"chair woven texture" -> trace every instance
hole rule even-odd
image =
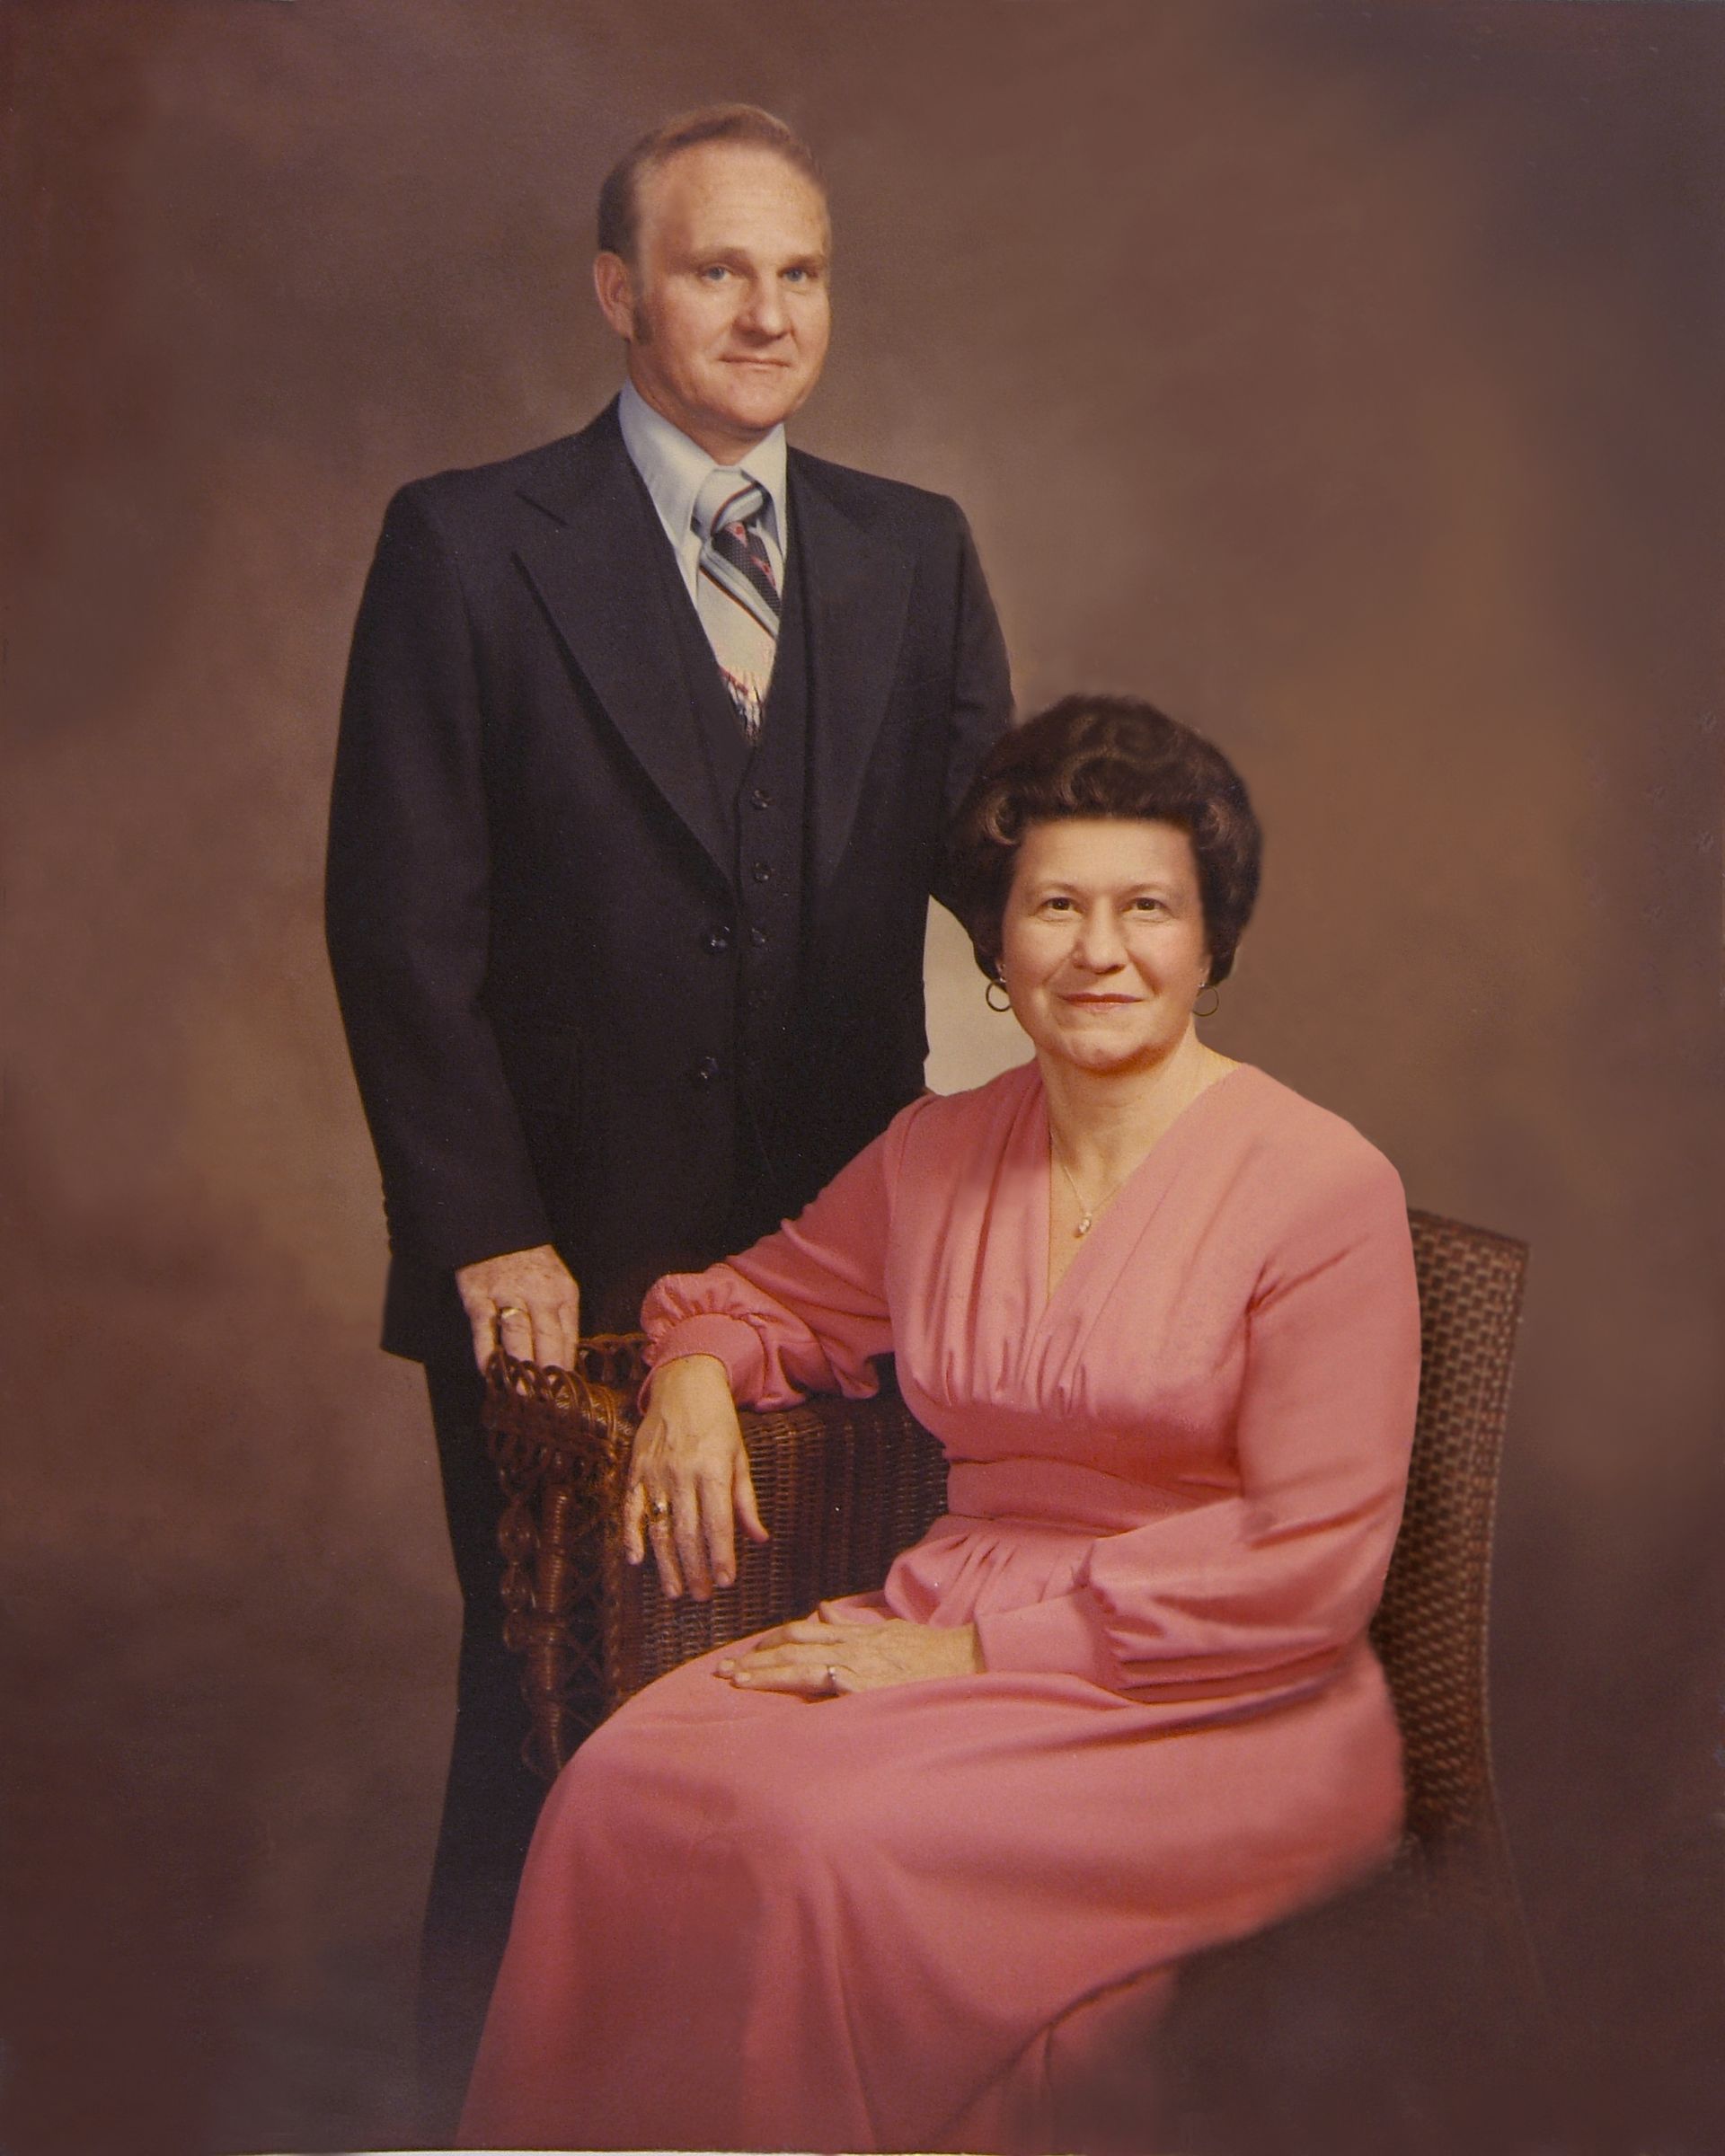
[[[1417,1210],[1410,1213],[1421,1316],[1421,1375],[1414,1445],[1403,1516],[1371,1636],[1390,1683],[1403,1740],[1409,1833],[1425,1842],[1495,1821],[1488,1703],[1489,1604],[1495,1503],[1527,1256],[1525,1242]]]
[[[889,1383],[871,1401],[817,1398],[791,1409],[740,1417],[768,1543],[739,1542],[739,1580],[704,1604],[664,1598],[650,1564],[635,1570],[622,1557],[621,1515],[645,1343],[632,1334],[583,1342],[574,1373],[540,1368],[499,1353],[490,1367],[485,1418],[508,1503],[499,1537],[505,1558],[505,1639],[524,1657],[523,1689],[532,1721],[525,1756],[549,1779],[597,1720],[650,1680],[701,1652],[810,1612],[820,1600],[878,1587],[895,1557],[944,1508],[945,1464],[937,1442],[915,1421]],[[1492,1515],[1526,1252],[1515,1240],[1419,1211],[1411,1215],[1421,1312],[1423,1370],[1407,1506],[1372,1636],[1389,1680],[1404,1739],[1410,1834],[1427,1846],[1475,1829],[1496,1838],[1485,1680]]]

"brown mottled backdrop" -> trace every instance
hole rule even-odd
[[[1535,1255],[1501,1522],[1496,1708],[1501,1773],[1535,1922],[1606,2148],[1668,2150],[1716,2042],[1719,1758],[1710,1150],[1717,1092],[1720,137],[1725,20],[1707,6],[1203,0],[15,0],[5,18],[11,1088],[4,1548],[6,2151],[73,2156],[380,2142],[404,2133],[407,1989],[449,1715],[455,1608],[416,1375],[372,1348],[383,1253],[376,1188],[319,943],[321,826],[346,635],[385,498],[408,476],[506,454],[579,425],[611,391],[618,364],[586,292],[595,181],[625,141],[669,108],[753,96],[804,127],[829,162],[841,244],[836,356],[798,437],[820,452],[954,492],[971,512],[1030,704],[1081,683],[1149,691],[1238,754],[1272,834],[1265,905],[1211,1037],[1350,1116],[1401,1164],[1413,1200],[1529,1237]],[[1011,1056],[951,935],[934,942],[941,1083]]]

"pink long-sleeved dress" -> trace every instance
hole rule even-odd
[[[814,1700],[735,1690],[704,1657],[652,1684],[590,1737],[555,1784],[534,1841],[462,2127],[468,2146],[930,2151],[1032,2145],[1051,2085],[1123,2001],[1152,1996],[1182,1957],[1265,1924],[1378,1862],[1394,1845],[1402,1807],[1398,1735],[1367,1634],[1399,1521],[1418,1383],[1418,1312],[1404,1201],[1396,1172],[1354,1129],[1251,1066],[1235,1066],[1184,1111],[1101,1214],[1052,1295],[1048,1293],[1050,1162],[1045,1096],[1032,1065],[969,1093],[915,1102],[793,1222],[728,1264],[660,1282],[643,1312],[656,1356],[719,1355],[739,1401],[776,1406],[810,1390],[873,1391],[871,1358],[891,1348],[906,1401],[950,1455],[949,1511],[852,1612],[978,1627],[984,1673]]]

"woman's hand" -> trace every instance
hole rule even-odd
[[[985,1668],[975,1625],[930,1626],[897,1619],[862,1621],[832,1618],[824,1604],[812,1617],[792,1622],[762,1635],[744,1655],[719,1663],[717,1673],[739,1688],[784,1691],[818,1698],[936,1678],[978,1674]]]
[[[753,1541],[765,1542],[725,1365],[715,1356],[697,1355],[671,1359],[653,1371],[645,1413],[634,1438],[623,1521],[624,1554],[630,1563],[639,1565],[650,1543],[664,1595],[674,1600],[686,1588],[696,1601],[709,1600],[715,1586],[729,1586],[737,1577],[733,1517]]]

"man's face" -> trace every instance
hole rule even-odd
[[[829,336],[828,224],[822,194],[801,172],[773,151],[747,144],[712,143],[682,151],[641,181],[636,263],[602,253],[596,263],[595,286],[608,323],[629,342],[629,373],[644,399],[721,464],[735,463],[806,400],[819,376]]]

